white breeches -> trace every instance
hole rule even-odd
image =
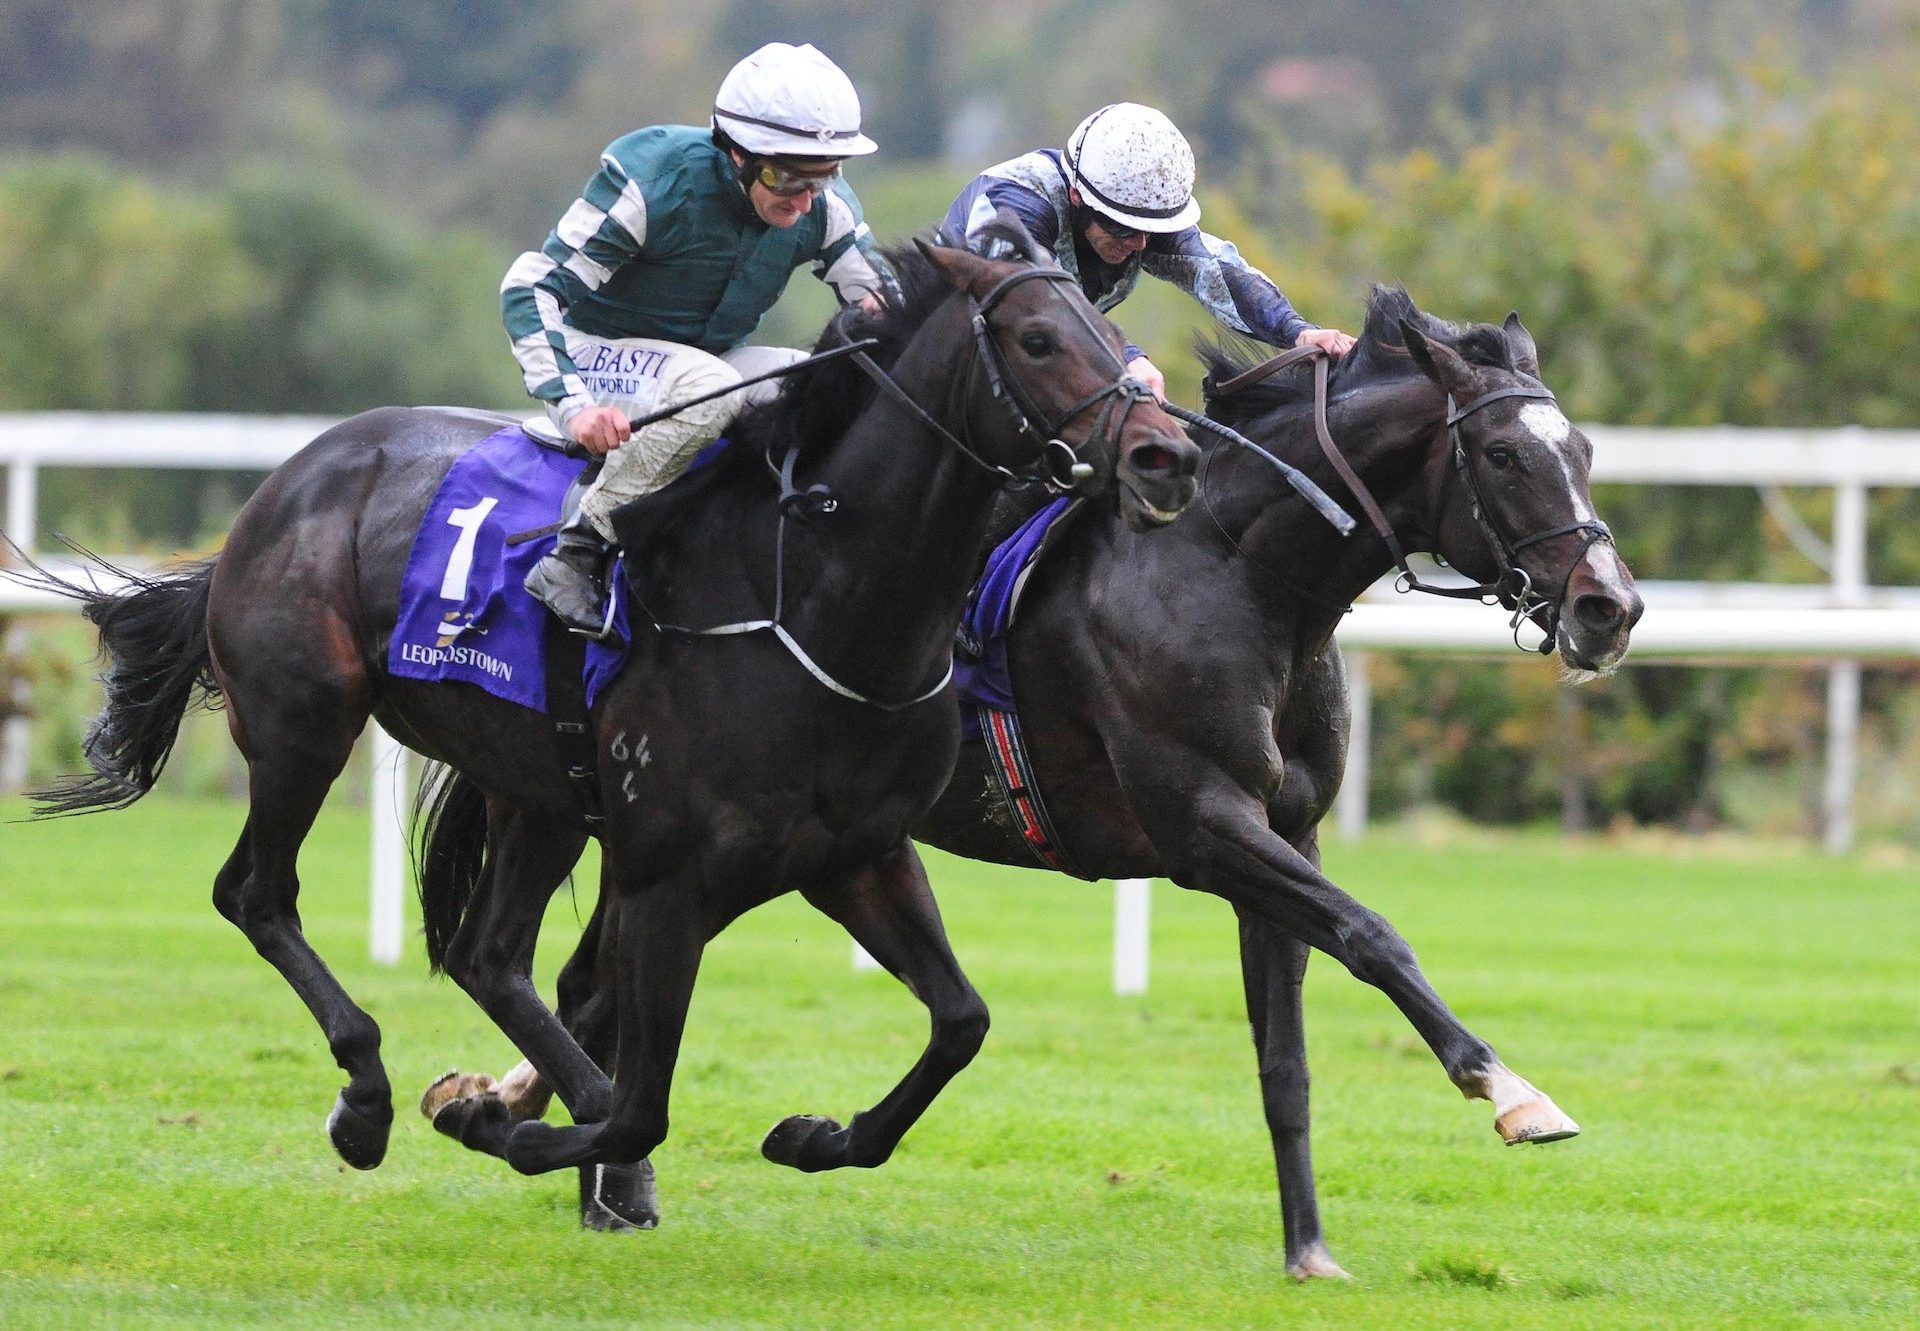
[[[642,416],[803,358],[805,353],[794,349],[756,346],[739,347],[717,356],[683,344],[648,338],[603,339],[568,330],[568,350],[596,403],[624,406],[632,417]],[[779,391],[779,380],[771,380],[700,404],[636,430],[628,441],[607,455],[600,476],[581,499],[580,511],[608,540],[612,540],[611,513],[626,502],[660,489],[680,475],[702,449],[715,440],[744,407],[770,400]]]

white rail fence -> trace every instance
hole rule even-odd
[[[1920,659],[1920,588],[1874,588],[1867,583],[1867,491],[1877,487],[1920,488],[1920,431],[1700,429],[1683,430],[1586,427],[1595,445],[1594,479],[1604,483],[1826,487],[1834,492],[1833,530],[1823,557],[1830,574],[1828,584],[1735,586],[1641,582],[1649,610],[1637,630],[1631,664],[1693,660],[1818,660],[1829,668],[1825,844],[1837,852],[1851,844],[1861,662]],[[327,418],[74,413],[0,414],[0,463],[6,477],[5,535],[28,553],[40,553],[38,482],[41,469],[126,467],[269,471],[334,422]],[[1477,606],[1380,597],[1376,591],[1358,605],[1339,631],[1355,692],[1355,727],[1348,774],[1335,818],[1342,833],[1355,836],[1365,826],[1369,723],[1364,658],[1374,649],[1498,656],[1512,653],[1504,616]],[[405,868],[402,823],[408,803],[405,751],[375,727],[369,801],[373,814],[371,951],[379,961],[401,957]],[[1115,992],[1142,993],[1147,985],[1148,884],[1131,879],[1116,886]],[[15,717],[0,735],[0,789],[18,789],[25,779],[28,721]],[[72,602],[0,582],[0,613],[71,611]],[[28,630],[16,622],[10,646]]]

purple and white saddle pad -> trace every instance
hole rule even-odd
[[[981,737],[975,708],[982,706],[1006,713],[1015,708],[1007,658],[1006,640],[1030,572],[1056,535],[1068,525],[1060,519],[1076,510],[1076,500],[1063,496],[1048,503],[994,548],[972,593],[956,637],[954,683],[962,705],[963,737],[970,741]]]
[[[548,701],[542,651],[549,612],[521,586],[532,566],[554,546],[552,533],[510,544],[509,537],[555,524],[567,489],[587,463],[538,444],[514,424],[482,440],[456,461],[444,478],[416,533],[403,581],[398,619],[388,652],[389,673],[410,679],[469,682],[500,698],[543,712]],[[589,643],[584,677],[589,706],[618,670],[626,654],[624,634],[618,644]],[[608,579],[618,600],[621,581],[617,573]]]

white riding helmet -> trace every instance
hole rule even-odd
[[[861,112],[859,97],[845,73],[814,46],[771,42],[735,64],[718,88],[711,124],[749,153],[782,156],[840,158],[873,153],[879,146],[860,132]]]
[[[1194,155],[1185,137],[1161,111],[1142,105],[1124,101],[1104,107],[1084,119],[1070,137],[1064,152],[1073,183],[1079,191],[1083,202],[1101,214],[1135,230],[1156,233],[1181,231],[1198,220],[1201,210],[1192,193],[1195,176]]]

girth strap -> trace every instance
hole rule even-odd
[[[1077,867],[1065,849],[1042,800],[1017,715],[984,705],[976,709],[983,741],[986,746],[997,785],[1017,831],[1042,865],[1083,880],[1094,882],[1094,878]]]
[[[556,739],[568,780],[589,830],[597,834],[604,824],[597,777],[597,754],[586,701],[584,677],[585,639],[569,630],[556,616],[546,615],[544,633],[544,656],[547,692],[547,715],[554,727]]]

